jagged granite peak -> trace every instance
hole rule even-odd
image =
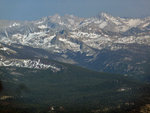
[[[103,12],[99,14],[98,17],[101,18],[109,19],[110,18],[116,18],[111,15],[107,13]]]
[[[62,26],[66,26],[65,27],[72,30],[73,29],[74,29],[79,26],[79,24],[85,19],[77,17],[73,15],[67,15],[61,16],[57,14],[55,15],[50,17],[51,22],[57,23],[58,24]]]

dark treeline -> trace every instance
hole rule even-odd
[[[3,88],[2,83],[0,80],[0,92],[1,92]]]

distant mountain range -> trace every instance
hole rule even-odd
[[[150,17],[139,19],[114,17],[105,13],[103,13],[95,17],[87,18],[81,18],[70,15],[61,16],[57,15],[42,18],[42,19],[34,21],[13,21],[1,20],[0,23],[0,112],[5,113],[82,113],[131,113],[131,111],[138,113],[141,109],[145,109],[149,108],[149,104],[150,90],[149,84],[150,76],[149,78],[150,70],[149,72],[150,62]],[[138,81],[140,80],[147,80],[145,81]],[[141,108],[140,106],[145,106]]]
[[[41,49],[35,53],[30,52],[31,56],[35,56],[40,59],[41,58],[53,59],[54,60],[74,64],[88,68],[93,70],[105,72],[116,73],[127,75],[148,75],[149,73],[148,67],[150,66],[150,17],[145,18],[141,19],[137,18],[126,18],[114,17],[105,13],[103,13],[95,17],[87,18],[81,18],[70,15],[61,16],[57,15],[45,17],[39,20],[35,21],[0,21],[0,41],[2,45],[6,45],[12,48],[28,51],[28,47],[33,50]],[[8,49],[1,47],[0,51],[5,52],[10,51]],[[15,51],[11,51],[15,55]],[[1,63],[0,65],[3,66],[5,65]],[[24,58],[25,56],[28,54],[24,54]],[[2,57],[1,62],[3,62]]]

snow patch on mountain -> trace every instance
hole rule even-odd
[[[40,59],[38,60],[22,59],[11,59],[7,60],[0,60],[0,66],[5,66],[6,67],[11,66],[20,67],[29,68],[33,69],[31,68],[38,69],[50,69],[54,72],[57,72],[61,70],[61,68],[57,67],[54,65],[49,64],[45,64],[40,61]]]
[[[38,27],[38,28],[43,29],[49,28],[45,25],[41,25],[39,26]]]
[[[6,52],[8,54],[12,53],[10,54],[16,54],[17,52],[9,48],[5,47],[4,48],[1,44],[0,47],[0,51]]]
[[[142,22],[143,24],[143,21],[139,19],[130,19],[126,22],[125,23],[131,27],[135,27],[141,24]]]
[[[113,42],[116,43],[129,44],[134,43],[141,44],[145,44],[150,46],[150,36],[140,36],[134,37],[136,36],[131,36],[129,37],[119,38],[115,41]]]
[[[19,26],[21,25],[18,23],[14,23],[8,27],[11,27],[9,28]]]

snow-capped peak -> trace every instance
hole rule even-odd
[[[102,12],[100,15],[101,19],[102,17],[108,19],[113,17],[113,16],[107,13]]]
[[[53,20],[55,22],[56,21],[60,21],[61,20],[61,16],[57,14],[55,14],[55,15],[50,17],[52,22]]]

